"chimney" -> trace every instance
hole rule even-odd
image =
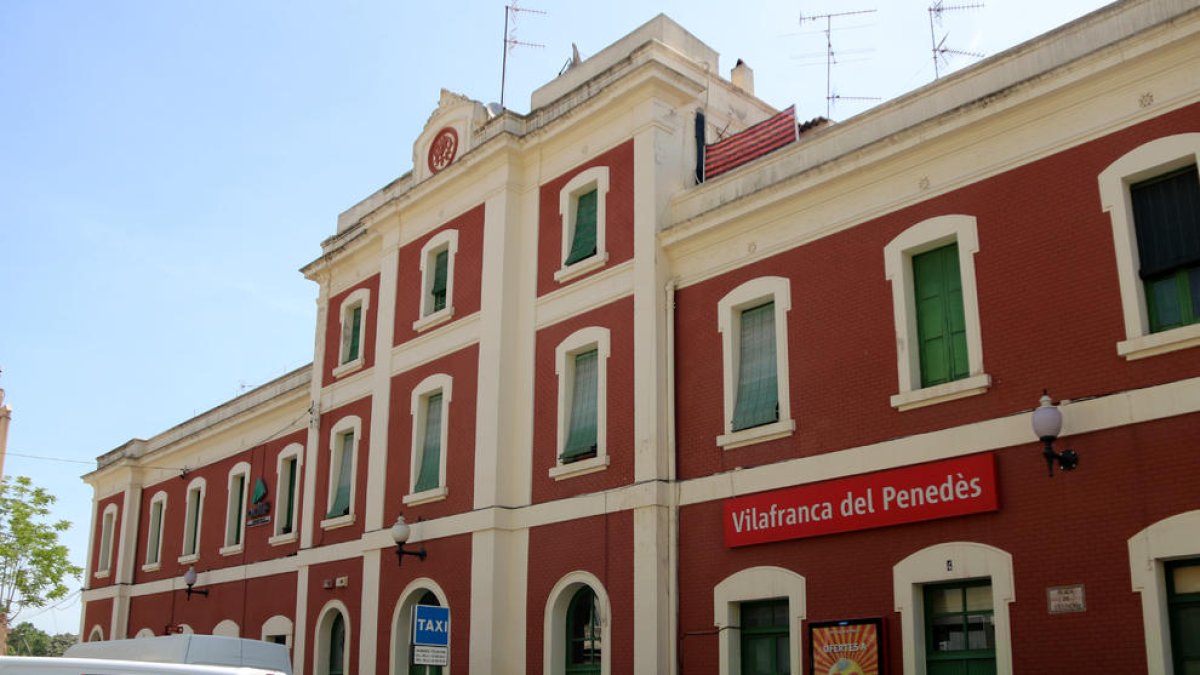
[[[734,86],[752,95],[754,94],[754,84],[753,71],[740,57],[731,72],[731,81]]]

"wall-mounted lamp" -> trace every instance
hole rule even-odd
[[[410,534],[410,529],[401,514],[391,529],[391,535],[396,545],[396,553],[398,561],[398,566],[400,566],[405,555],[417,556],[422,562],[426,557],[427,554],[423,544],[419,550],[414,551],[406,550],[404,546],[408,539]]]
[[[184,574],[183,579],[186,586],[186,592],[187,600],[190,600],[190,598],[193,594],[207,597],[209,594],[209,590],[194,590],[193,587],[196,584],[198,576],[193,566],[190,566]]]
[[[1053,476],[1054,463],[1057,461],[1062,471],[1069,471],[1076,468],[1078,461],[1077,453],[1070,449],[1060,452],[1054,451],[1053,444],[1061,431],[1062,421],[1062,415],[1058,408],[1053,403],[1045,389],[1040,400],[1040,405],[1032,414],[1032,425],[1034,433],[1044,444],[1043,455],[1047,463],[1049,475]]]

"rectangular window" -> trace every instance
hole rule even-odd
[[[775,312],[774,302],[770,302],[742,311],[740,317],[738,360],[738,377],[735,408],[732,423],[732,430],[737,431],[776,422],[779,418],[776,347]]]
[[[956,243],[912,256],[914,297],[916,307],[921,386],[927,387],[964,378],[969,374],[966,327],[958,248]]]
[[[449,256],[449,249],[444,249],[435,254],[433,276],[430,288],[433,313],[446,308]]]
[[[282,488],[279,492],[279,507],[278,515],[280,519],[277,534],[283,535],[292,533],[294,529],[294,509],[296,489],[298,457],[293,456],[283,459],[281,470],[280,483]]]
[[[930,675],[955,675],[959,673],[996,673],[995,634],[992,587],[989,579],[972,582],[924,586],[926,650],[926,672]]]
[[[591,350],[574,355],[573,364],[573,386],[571,390],[571,397],[567,439],[560,460],[565,464],[589,457],[595,457],[597,452],[598,375],[598,349]]]
[[[362,309],[362,305],[357,305],[347,310],[348,315],[343,325],[343,342],[344,346],[342,364],[349,363],[359,358],[360,348]]]
[[[1138,244],[1139,272],[1144,284],[1151,332],[1158,332],[1200,321],[1200,181],[1196,164],[1129,186]]]
[[[150,517],[147,542],[146,564],[151,565],[158,564],[160,560],[160,549],[163,520],[163,508],[164,502],[161,500],[155,500],[151,502],[150,513]]]
[[[330,469],[334,472],[334,483],[335,487],[326,518],[333,518],[348,515],[350,511],[350,500],[354,444],[354,433],[344,433],[338,437],[338,448],[333,457],[334,461]]]
[[[236,546],[242,543],[243,508],[242,507],[247,476],[243,473],[232,476],[229,483],[226,524],[227,528],[225,542],[225,546]]]
[[[576,197],[575,219],[570,250],[564,265],[570,265],[596,255],[597,249],[597,202],[598,192],[595,188]]]
[[[198,555],[198,545],[200,533],[200,520],[202,500],[202,488],[197,486],[192,488],[188,491],[184,539],[183,556]]]
[[[1182,674],[1200,673],[1200,559],[1189,559],[1166,563],[1165,568],[1172,657],[1174,661],[1174,672]]]
[[[102,529],[98,564],[97,568],[97,572],[107,574],[111,569],[112,543],[115,526],[115,509],[111,510],[106,509],[102,521]]]
[[[790,653],[789,640],[788,601],[785,597],[766,601],[744,602],[740,604],[741,646],[741,674],[746,675],[781,675],[790,674]]]
[[[414,488],[414,492],[421,492],[439,487],[440,483],[440,465],[442,426],[442,393],[439,392],[426,397],[426,403],[424,421],[424,429],[419,472]]]

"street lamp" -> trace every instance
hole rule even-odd
[[[1048,468],[1049,476],[1053,478],[1054,463],[1058,461],[1061,471],[1069,471],[1076,468],[1078,461],[1077,453],[1070,449],[1060,452],[1054,451],[1053,444],[1062,429],[1062,413],[1053,402],[1044,388],[1039,407],[1032,414],[1032,425],[1035,435],[1044,443],[1043,452]]]
[[[404,545],[408,540],[410,533],[410,528],[404,519],[403,515],[400,515],[390,531],[393,540],[396,544],[396,553],[399,567],[402,564],[403,556],[408,555],[416,556],[423,561],[426,557],[426,551],[423,544],[420,549],[415,551],[405,550]]]
[[[199,590],[192,589],[197,582],[198,576],[194,566],[190,566],[183,576],[183,580],[186,586],[186,599],[190,601],[190,598],[193,594],[207,597],[209,594],[209,589]]]

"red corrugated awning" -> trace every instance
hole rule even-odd
[[[798,134],[794,105],[779,113],[736,134],[713,144],[705,146],[704,177],[707,180],[767,154],[797,140]]]

